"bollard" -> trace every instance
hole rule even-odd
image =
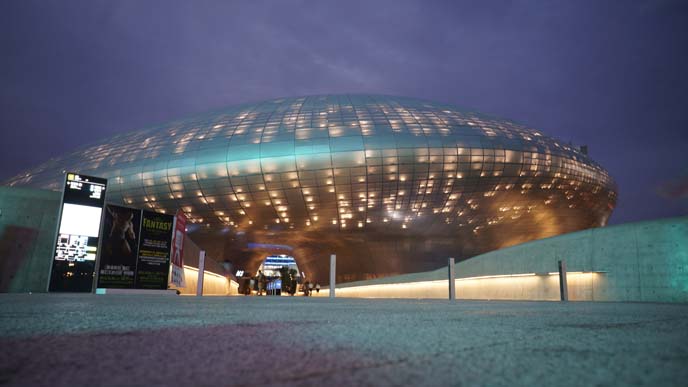
[[[455,300],[456,298],[455,281],[455,259],[453,258],[449,258],[448,261],[448,270],[449,296],[449,300]]]
[[[336,276],[336,255],[332,254],[330,258],[330,281],[329,285],[330,289],[329,297],[331,298],[335,298]]]
[[[198,272],[197,287],[197,291],[196,295],[198,296],[202,296],[203,294],[203,289],[204,271],[205,251],[201,249],[199,256]]]
[[[560,294],[561,301],[568,301],[568,296],[567,277],[567,273],[565,260],[559,260],[558,263],[559,276]]]

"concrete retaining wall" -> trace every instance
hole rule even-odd
[[[516,300],[540,300],[555,301],[560,299],[558,275],[540,274],[532,274],[524,276],[508,276],[493,278],[486,278],[464,279],[456,281],[456,295],[458,299]],[[367,285],[352,286],[348,287],[344,284],[336,290],[337,297],[372,298],[427,298],[448,299],[448,280],[408,282],[406,283]],[[568,275],[569,300],[574,301],[595,301],[593,288],[605,280],[604,273],[572,273]],[[325,289],[318,294],[313,296],[329,297],[329,289]]]
[[[223,295],[238,294],[238,283],[229,279],[229,278],[220,274],[225,272],[223,266],[211,258],[206,256],[203,285],[203,295]],[[193,241],[186,237],[184,243],[183,259],[185,266],[185,288],[177,288],[173,286],[171,288],[179,290],[182,295],[195,295],[197,291],[199,254],[201,250]]]
[[[570,300],[682,302],[688,302],[688,216],[586,230],[531,242],[487,253],[456,264],[457,278],[462,279],[456,282],[458,298],[552,300],[559,299],[558,277],[545,274],[557,272],[557,260],[566,260],[569,273]],[[363,297],[416,297],[447,298],[447,267],[433,271],[345,284],[337,287],[337,294],[342,296]],[[466,277],[503,276],[496,278],[478,278],[468,281]],[[531,274],[531,276],[509,277],[514,274]],[[330,293],[326,290],[319,295],[326,296]]]
[[[0,292],[46,292],[55,239],[55,233],[60,201],[60,193],[51,191],[19,188],[0,187]]]
[[[210,296],[238,295],[238,283],[216,273],[205,271],[204,273],[203,288],[203,295]],[[179,290],[182,295],[196,295],[198,279],[198,269],[186,266],[185,269],[185,288],[177,288],[172,286],[171,288]]]

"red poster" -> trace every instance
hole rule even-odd
[[[179,209],[175,217],[175,223],[171,251],[172,273],[170,282],[177,287],[185,287],[185,283],[183,259],[183,247],[187,221],[184,213]]]

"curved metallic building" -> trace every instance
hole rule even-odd
[[[274,100],[224,109],[117,136],[51,161],[11,179],[4,184],[60,190],[65,170],[105,177],[111,182],[107,201],[171,213],[182,208],[192,223],[191,238],[218,260],[230,260],[235,266],[254,271],[267,254],[288,251],[312,280],[326,282],[330,253],[338,254],[338,281],[356,280],[394,274],[430,270],[446,264],[446,257],[467,258],[480,253],[528,241],[606,224],[616,202],[616,186],[607,172],[585,154],[542,133],[516,123],[443,104],[408,98],[371,95],[326,95]]]

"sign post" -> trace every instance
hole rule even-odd
[[[456,299],[455,280],[455,259],[453,258],[449,258],[448,261],[448,272],[449,296],[449,300],[453,301]]]
[[[329,297],[331,298],[335,298],[336,278],[336,256],[337,255],[333,254],[330,257],[330,281],[329,286],[330,290]]]
[[[568,301],[567,273],[566,265],[565,260],[559,260],[558,263],[559,276],[560,292],[560,297],[561,301]]]
[[[95,265],[98,252],[100,229],[107,184],[107,179],[71,173],[66,173],[55,244],[48,288],[49,292],[92,292],[95,272]]]
[[[203,294],[203,289],[204,271],[205,255],[205,251],[201,249],[199,256],[198,274],[197,285],[197,290],[196,295],[198,296],[202,296]]]

